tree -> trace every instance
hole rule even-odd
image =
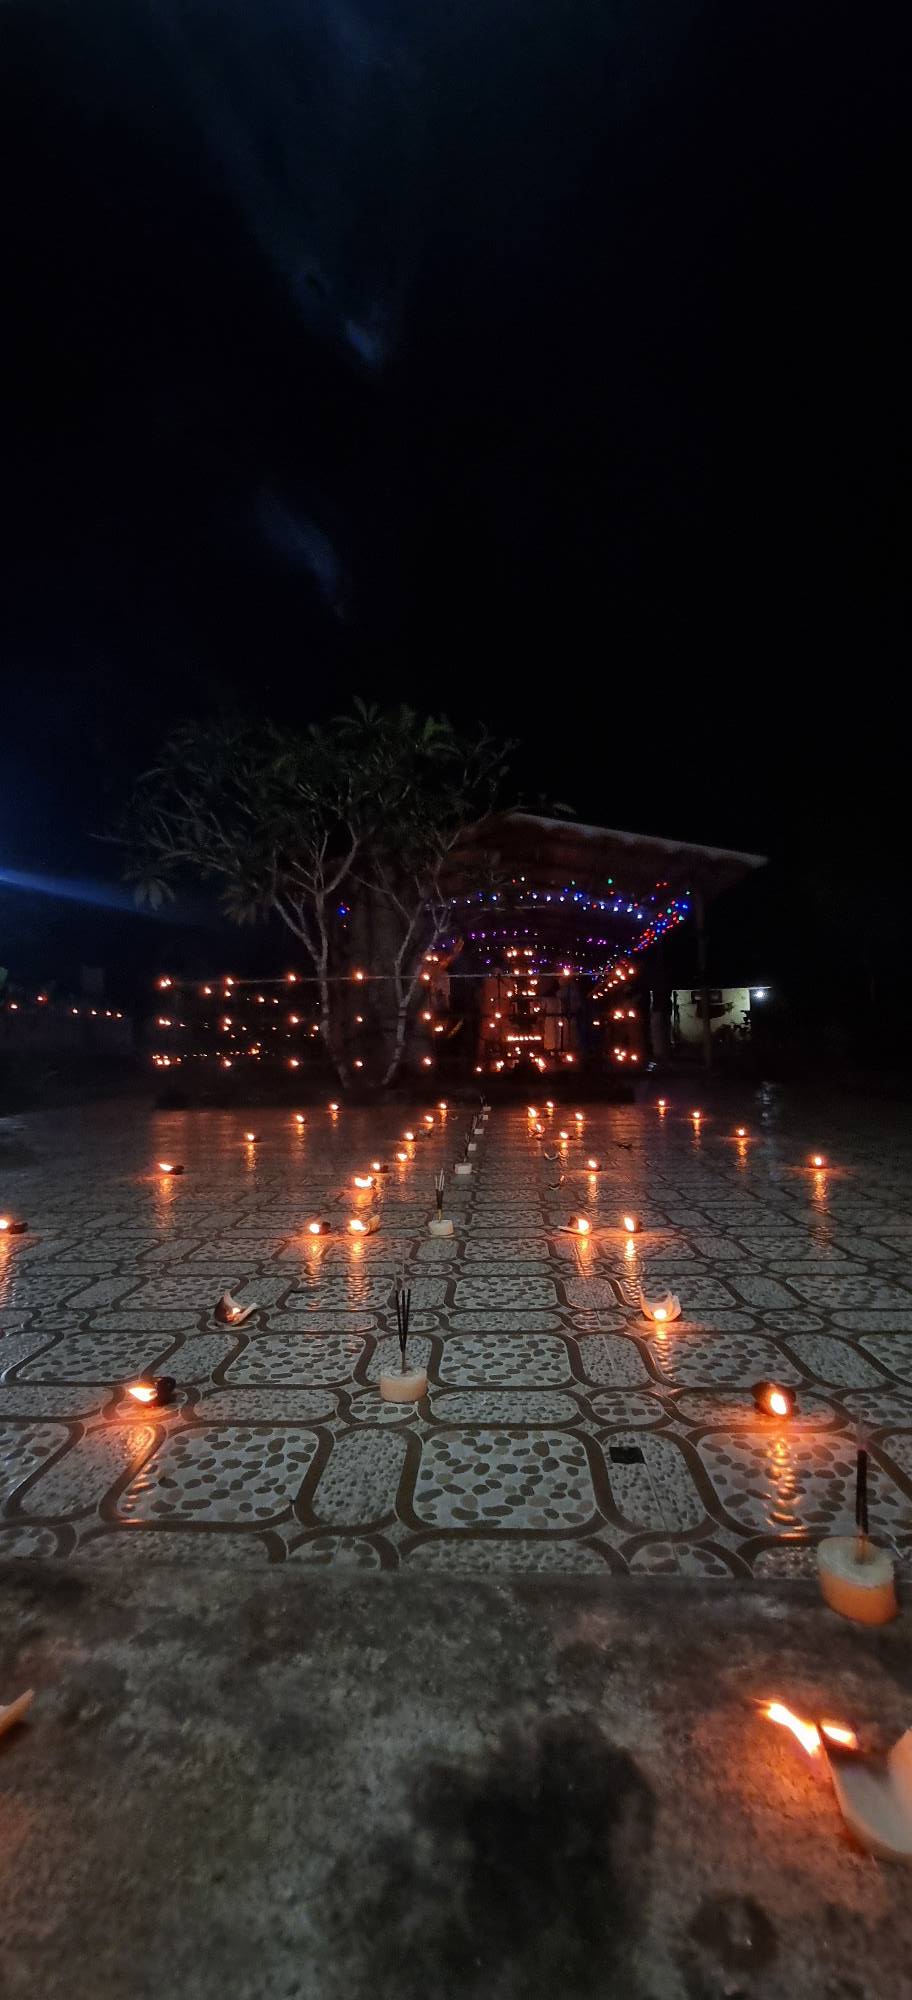
[[[385,712],[356,701],[352,714],[302,732],[241,720],[185,724],[172,735],[157,763],[138,783],[119,837],[128,850],[127,876],[137,884],[137,898],[158,906],[183,877],[215,882],[223,909],[240,924],[277,916],[303,947],[314,969],[322,1044],[343,1080],[348,1077],[350,1046],[345,1004],[354,944],[368,949],[382,1049],[381,1082],[393,1081],[406,1051],[409,1018],[420,984],[423,954],[432,948],[449,914],[444,878],[446,859],[466,826],[492,806],[505,773],[505,752],[483,728],[462,736],[445,717],[421,717],[407,707]]]

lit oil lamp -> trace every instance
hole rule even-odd
[[[581,1110],[574,1111],[574,1117],[577,1125],[581,1125],[584,1121],[584,1115]]]
[[[353,1175],[353,1183],[356,1188],[364,1190],[368,1190],[374,1186],[374,1177],[372,1173],[364,1175],[360,1174]]]
[[[569,1232],[582,1237],[588,1236],[591,1232],[591,1221],[584,1215],[575,1215],[570,1217],[567,1226]]]
[[[388,1164],[379,1160],[373,1160],[371,1163],[371,1172],[374,1174],[385,1174],[389,1172],[389,1168]]]
[[[249,1145],[254,1145],[258,1143],[258,1133],[251,1131],[246,1131],[244,1135],[245,1142]]]
[[[751,1393],[755,1407],[761,1414],[783,1419],[790,1417],[797,1409],[797,1399],[795,1391],[787,1386],[770,1381],[761,1381],[753,1385]]]
[[[128,1395],[139,1404],[151,1407],[163,1407],[173,1402],[177,1386],[176,1379],[170,1375],[157,1378],[141,1379],[126,1386]]]
[[[408,1128],[403,1133],[403,1139],[408,1143],[414,1143],[416,1136],[414,1129]]]
[[[691,1118],[693,1123],[697,1128],[700,1124],[702,1119],[702,1112],[696,1109],[691,1112]]]
[[[3,1214],[0,1218],[0,1234],[15,1235],[26,1233],[28,1229],[27,1222],[19,1218]]]
[[[312,1236],[317,1237],[331,1233],[332,1225],[329,1221],[314,1218],[306,1224],[306,1232]]]
[[[664,1113],[667,1108],[667,1100],[664,1098],[660,1098],[657,1102],[657,1108],[660,1113]]]
[[[589,1174],[594,1175],[601,1171],[602,1163],[597,1157],[592,1156],[587,1159],[586,1166]]]
[[[295,1123],[298,1128],[302,1128],[305,1124],[305,1116],[301,1113],[297,1113],[295,1116]]]
[[[395,1155],[396,1159],[399,1163],[408,1163],[410,1157],[407,1151],[403,1149],[398,1149]]]
[[[425,1114],[423,1121],[424,1126],[429,1130],[433,1128],[434,1124],[434,1119],[432,1114]]]
[[[885,1859],[912,1861],[912,1730],[908,1730],[887,1750],[861,1750],[855,1731],[843,1724],[821,1719],[819,1724],[796,1715],[778,1700],[758,1704],[764,1718],[789,1730],[811,1759],[824,1755],[839,1809],[848,1828],[864,1849]]]
[[[661,1326],[671,1323],[681,1316],[681,1303],[678,1296],[669,1292],[659,1299],[653,1301],[646,1298],[641,1286],[638,1292],[638,1300],[645,1318]]]
[[[163,1161],[158,1161],[158,1169],[162,1175],[171,1177],[183,1174],[184,1168],[182,1164]]]
[[[638,1216],[632,1213],[623,1214],[622,1220],[623,1228],[628,1235],[634,1235],[640,1233],[642,1225]]]
[[[816,1153],[811,1156],[810,1164],[812,1168],[819,1171],[826,1167],[826,1158],[822,1154]]]
[[[353,1217],[348,1220],[348,1232],[356,1236],[364,1236],[376,1232],[379,1227],[379,1216],[374,1213],[363,1217]]]
[[[437,1107],[438,1111],[445,1115],[448,1109],[448,1104],[446,1100],[439,1100]]]
[[[560,1129],[558,1135],[559,1141],[563,1144],[568,1143],[570,1135],[568,1129]]]
[[[217,1323],[224,1325],[242,1326],[258,1308],[256,1304],[244,1305],[234,1299],[227,1290],[219,1299],[213,1311],[213,1316]]]
[[[329,1114],[335,1115],[339,1113],[340,1107],[339,1102],[331,1101],[328,1105]]]

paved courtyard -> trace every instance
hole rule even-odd
[[[734,1138],[735,1114],[709,1107],[696,1130],[687,1104],[587,1107],[580,1125],[567,1107],[548,1116],[545,1148],[532,1141],[524,1108],[495,1111],[466,1182],[451,1178],[467,1115],[455,1106],[397,1162],[408,1112],[310,1109],[301,1128],[290,1111],[157,1113],[126,1105],[0,1121],[0,1210],[28,1220],[28,1234],[0,1237],[0,1555],[344,1566],[415,1572],[685,1573],[697,1577],[793,1577],[813,1568],[815,1538],[850,1523],[857,1419],[870,1430],[872,1529],[912,1566],[912,1145],[898,1116],[834,1107],[812,1120],[762,1097],[740,1112],[750,1136]],[[414,1407],[380,1403],[379,1371],[398,1358],[392,1288],[403,1256],[412,1293],[412,1355],[429,1369],[429,1397]],[[343,1233],[355,1199],[351,1178],[379,1156],[386,1160],[379,1233],[356,1243]],[[143,1372],[174,1374],[179,1386],[175,1407],[150,1414],[123,1397],[122,1384]],[[647,1294],[679,1292],[684,1316],[664,1329],[649,1323],[621,1289],[645,1275]],[[749,1388],[761,1376],[795,1387],[799,1411],[785,1424],[757,1416]],[[446,1208],[457,1224],[452,1240],[428,1240],[435,1168],[447,1168]],[[215,1325],[211,1308],[225,1287],[258,1310],[240,1331]],[[593,1224],[585,1244],[562,1228],[581,1209]],[[313,1215],[333,1219],[335,1233],[315,1240],[303,1227]],[[629,1253],[620,1218],[632,1208],[643,1225]],[[166,1179],[155,1163],[178,1160],[184,1175]]]

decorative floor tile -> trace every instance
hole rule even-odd
[[[396,1432],[363,1430],[360,1434],[337,1439],[310,1503],[312,1513],[317,1520],[330,1526],[351,1527],[380,1523],[394,1512],[396,1496],[405,1460],[406,1440]]]
[[[872,1434],[872,1512],[912,1560],[912,1148],[897,1146],[876,1105],[829,1109],[811,1133],[784,1091],[754,1114],[755,1141],[742,1160],[708,1107],[700,1142],[678,1111],[657,1127],[652,1106],[591,1106],[559,1169],[530,1145],[525,1107],[495,1113],[466,1183],[446,1182],[454,1238],[427,1238],[434,1166],[450,1166],[459,1135],[452,1120],[384,1182],[380,1233],[357,1246],[344,1233],[353,1171],[393,1148],[409,1111],[349,1108],[336,1129],[315,1109],[301,1135],[284,1111],[263,1109],[256,1161],[247,1162],[241,1113],[124,1114],[120,1106],[39,1115],[34,1161],[16,1176],[16,1206],[31,1217],[29,1237],[0,1244],[0,1553],[104,1560],[330,1566],[604,1574],[607,1569],[737,1577],[813,1562],[816,1538],[850,1516],[857,1420]],[[430,1397],[417,1406],[382,1403],[376,1377],[399,1357],[392,1297],[401,1259],[412,1285],[411,1358],[429,1369]],[[617,1281],[679,1291],[685,1316],[664,1334],[618,1298]],[[117,1398],[124,1380],[152,1369],[178,1377],[179,1403],[154,1419]],[[749,1388],[765,1377],[795,1385],[798,1409],[786,1427],[757,1415]],[[225,1286],[258,1309],[242,1330],[217,1327],[212,1306]],[[187,1160],[187,1177],[165,1187],[149,1164],[171,1151]],[[834,1161],[821,1189],[798,1163],[818,1143]],[[582,1208],[595,1224],[586,1246],[560,1230]],[[310,1214],[331,1215],[337,1232],[315,1243],[302,1229]],[[644,1228],[628,1255],[618,1218],[634,1207]],[[589,1149],[604,1161],[594,1182],[582,1167]]]
[[[175,1432],[156,1450],[120,1498],[117,1510],[123,1518],[141,1521],[228,1521],[250,1527],[283,1516],[298,1494],[317,1450],[317,1436],[296,1430],[283,1431],[227,1426]]]
[[[439,1370],[440,1383],[469,1387],[488,1387],[496,1385],[559,1385],[572,1379],[567,1343],[559,1337],[528,1335],[512,1335],[506,1340],[494,1334],[480,1334],[475,1336],[451,1336],[446,1342]]]
[[[29,1517],[65,1519],[97,1508],[115,1483],[148,1452],[155,1439],[155,1431],[151,1425],[131,1425],[122,1429],[109,1425],[91,1429],[45,1472],[41,1473],[20,1500],[21,1511]]]
[[[496,1431],[475,1430],[470,1432],[441,1432],[425,1440],[412,1503],[417,1518],[426,1525],[440,1527],[496,1526],[504,1530],[556,1530],[588,1526],[597,1511],[587,1455],[581,1441],[559,1431],[519,1431],[506,1434]]]
[[[29,1477],[67,1444],[70,1434],[65,1426],[46,1423],[27,1423],[17,1424],[3,1423],[0,1427],[0,1504],[5,1503]]]
[[[311,1335],[261,1335],[251,1340],[246,1348],[225,1370],[225,1385],[233,1387],[242,1384],[304,1386],[349,1381],[366,1346],[359,1336],[325,1335],[315,1332]]]

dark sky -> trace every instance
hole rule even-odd
[[[524,782],[572,801],[582,817],[774,852],[845,811],[879,853],[878,816],[895,739],[888,680],[900,657],[901,468],[907,460],[903,88],[896,12],[790,0],[454,0],[106,0],[6,0],[0,118],[6,162],[3,578],[4,727],[0,753],[0,865],[97,872],[111,865],[89,840],[174,714],[236,697],[294,718],[335,711],[352,691],[485,717],[521,739]]]

